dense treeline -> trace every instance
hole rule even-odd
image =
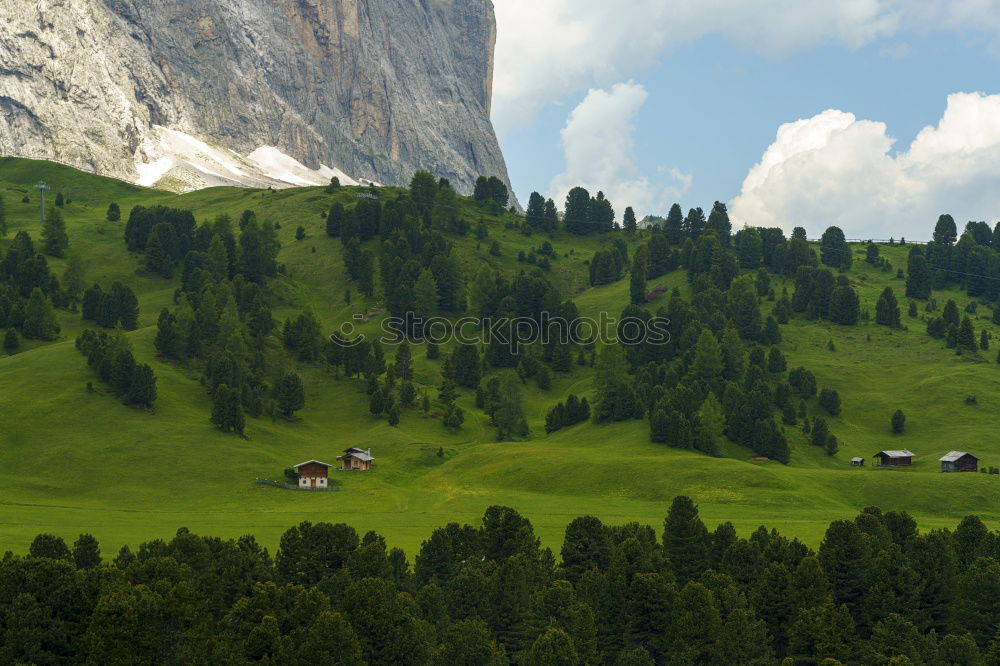
[[[513,367],[523,383],[533,379],[543,391],[551,385],[553,373],[571,373],[575,362],[597,366],[596,396],[583,419],[555,406],[547,416],[546,431],[551,432],[592,417],[598,423],[649,417],[652,440],[718,455],[725,436],[767,457],[787,463],[790,454],[783,426],[811,427],[806,402],[816,394],[800,394],[788,385],[782,354],[774,346],[782,340],[779,326],[796,313],[850,325],[860,320],[859,299],[850,282],[820,264],[842,269],[850,264],[834,251],[847,248],[843,233],[834,227],[826,232],[822,257],[809,246],[804,229],[796,228],[789,239],[780,229],[744,228],[733,234],[725,204],[716,201],[708,217],[696,207],[685,216],[675,204],[662,224],[651,227],[630,260],[624,236],[615,236],[588,261],[590,284],[600,286],[631,275],[630,304],[621,312],[620,321],[638,321],[645,330],[669,330],[669,340],[631,339],[620,327],[618,344],[603,345],[575,334],[578,308],[562,297],[540,267],[508,277],[484,263],[473,276],[462,276],[445,233],[465,233],[470,224],[444,214],[454,208],[455,195],[447,181],[418,171],[406,193],[381,198],[371,191],[350,207],[334,202],[327,216],[327,233],[342,240],[346,270],[367,296],[376,293],[375,267],[380,267],[380,290],[389,313],[397,317],[472,314],[491,335],[479,344],[458,344],[444,361],[441,405],[449,410],[459,387],[477,391],[477,406],[486,409],[501,439],[526,432],[517,408],[496,411],[485,398],[487,374]],[[520,226],[525,233],[554,231],[560,227],[577,234],[618,231],[636,237],[635,212],[627,209],[620,229],[611,202],[578,186],[568,193],[561,219],[553,202],[533,192]],[[396,419],[399,403],[391,366],[383,383],[378,378],[387,368],[378,345],[363,343],[329,348],[326,360],[351,375],[364,375],[372,413]],[[654,314],[646,309],[648,283],[680,268],[686,269],[695,297],[689,303],[676,290]],[[776,297],[770,283],[772,273],[796,278],[795,295]],[[492,324],[520,319],[534,320],[536,337],[524,338],[514,324]],[[769,316],[760,315],[764,299],[776,302]],[[553,247],[543,243],[540,255],[555,258]],[[419,337],[430,332],[417,326],[406,331]]]
[[[708,531],[690,498],[676,497],[660,531],[637,523],[611,527],[588,515],[568,524],[559,557],[542,547],[528,520],[506,506],[489,507],[479,527],[452,523],[433,531],[412,561],[373,531],[360,537],[349,525],[305,522],[284,532],[274,558],[250,536],[228,541],[179,530],[174,538],[124,548],[104,563],[97,540],[85,533],[70,547],[59,536],[38,535],[25,558],[8,554],[0,564],[0,661],[7,663],[148,663],[497,664],[557,665],[562,664],[994,664],[1000,657],[1000,536],[971,515],[953,529],[920,533],[908,514],[867,508],[854,519],[832,521],[817,551],[764,526],[742,539],[728,522]]]
[[[253,211],[244,211],[235,230],[231,218],[223,215],[197,226],[190,212],[160,207],[145,209],[138,206],[131,211],[126,229],[126,242],[131,250],[144,252],[145,266],[167,277],[180,267],[180,286],[175,293],[176,308],[159,312],[155,349],[164,358],[198,365],[203,371],[203,382],[212,400],[210,420],[221,430],[244,434],[245,416],[276,415],[290,418],[305,405],[304,389],[298,375],[285,369],[284,359],[266,342],[276,328],[268,300],[267,280],[278,275],[277,253],[280,248],[272,223],[258,221]],[[284,347],[299,361],[310,362],[320,359],[325,339],[314,316],[307,311],[284,323],[281,336]]]
[[[69,307],[79,295],[79,283],[82,279],[80,264],[78,260],[71,262],[73,273],[67,275],[67,288],[62,287],[59,280],[51,271],[43,253],[36,251],[32,238],[27,232],[18,231],[5,254],[0,250],[0,328],[6,328],[10,331],[19,330],[23,337],[44,340],[55,340],[61,330],[54,311],[54,307]]]

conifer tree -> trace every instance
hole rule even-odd
[[[13,354],[18,348],[20,344],[16,331],[12,328],[8,328],[6,332],[3,345],[5,351],[9,354]]]
[[[717,340],[710,330],[703,329],[696,344],[691,368],[691,372],[696,376],[706,380],[714,379],[721,374],[724,366],[721,349]]]
[[[454,374],[454,380],[457,385],[464,388],[473,389],[478,385],[481,375],[481,366],[479,352],[475,344],[463,344],[457,346],[451,355],[451,367]]]
[[[896,410],[893,414],[891,420],[892,433],[896,434],[901,434],[905,428],[905,413],[901,410]]]
[[[970,351],[976,351],[976,346],[975,335],[971,319],[967,315],[962,318],[961,324],[958,329],[957,340],[957,346],[959,350]]]
[[[426,268],[421,270],[418,278],[413,288],[413,312],[415,316],[425,320],[432,316],[438,305],[439,294],[437,283],[432,272]]]
[[[217,387],[213,397],[213,404],[211,416],[211,422],[218,428],[224,432],[234,432],[243,436],[245,426],[245,417],[240,402],[239,389],[231,388],[223,383]]]
[[[628,206],[624,211],[622,221],[624,230],[628,233],[632,234],[636,232],[637,228],[637,223],[636,216],[632,207]]]
[[[128,390],[124,397],[123,401],[127,404],[133,404],[145,407],[151,407],[157,398],[156,379],[152,369],[148,364],[134,365],[131,379]]]
[[[922,249],[918,246],[913,246],[908,258],[908,262],[905,294],[908,298],[927,299],[931,296],[932,275]]]
[[[118,222],[121,218],[121,213],[119,205],[115,202],[111,202],[107,210],[106,215],[106,220],[109,222]]]
[[[786,371],[787,365],[784,357],[780,350],[776,347],[772,347],[770,351],[769,351],[767,363],[768,371],[772,373],[782,373]]]
[[[820,392],[819,399],[819,404],[830,414],[835,416],[839,414],[841,410],[841,403],[839,395],[837,391],[832,389],[823,388]]]
[[[646,303],[646,279],[648,259],[647,259],[648,253],[637,250],[633,259],[630,271],[630,302],[635,305],[642,305]]]
[[[341,203],[337,202],[331,206],[326,219],[326,232],[329,237],[339,237],[345,216],[345,208]]]
[[[852,264],[852,256],[849,245],[847,243],[843,232],[839,227],[831,226],[823,233],[820,241],[821,245],[820,250],[821,262],[825,265],[844,270],[849,269]]]
[[[876,323],[893,328],[900,328],[900,312],[896,298],[891,287],[886,287],[881,294],[876,305]]]
[[[452,403],[447,405],[443,417],[442,422],[445,427],[452,431],[456,430],[461,427],[461,426],[464,421],[464,411],[460,408]]]
[[[70,300],[75,303],[86,288],[84,266],[82,257],[75,253],[69,256],[66,269],[63,275],[62,286]]]
[[[60,326],[56,318],[51,302],[39,288],[35,287],[32,291],[24,310],[24,319],[22,325],[22,332],[25,337],[30,339],[53,340],[57,338],[60,331]]]
[[[834,289],[830,295],[828,316],[831,321],[844,325],[856,325],[860,315],[860,302],[857,294],[851,286],[843,284]],[[898,321],[898,306],[896,316]]]
[[[529,195],[528,204],[525,211],[525,223],[533,229],[538,230],[543,229],[545,225],[545,199],[537,192],[533,192]]]
[[[279,409],[284,416],[290,417],[304,406],[305,402],[304,390],[301,379],[297,374],[290,372],[279,379],[275,386],[274,390]]]
[[[698,510],[690,498],[681,495],[674,498],[664,522],[663,545],[677,580],[682,583],[697,578],[706,567],[708,552],[708,531],[698,514]]]
[[[55,257],[60,258],[65,256],[69,243],[64,220],[58,208],[53,207],[47,212],[45,222],[42,230],[43,246],[45,254]]]
[[[75,566],[79,569],[91,569],[100,566],[101,562],[100,550],[98,541],[90,534],[81,534],[73,544],[72,555]]]

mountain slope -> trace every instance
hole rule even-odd
[[[400,185],[419,167],[448,178],[458,189],[469,192],[478,175],[496,175],[507,181],[506,169],[489,118],[495,24],[491,0],[361,2],[353,0],[236,0],[139,2],[134,0],[81,0],[68,3],[0,1],[0,115],[0,153],[58,160],[100,173],[150,185],[160,181],[177,191],[230,183],[254,186],[318,184],[337,174]],[[291,180],[274,158],[302,163]],[[263,147],[265,160],[252,158]]]
[[[141,306],[140,329],[128,334],[139,361],[155,367],[159,393],[155,414],[125,407],[114,397],[86,391],[86,382],[99,383],[72,341],[89,324],[74,313],[59,311],[62,337],[54,343],[26,342],[18,353],[0,358],[0,547],[23,552],[36,533],[51,532],[71,539],[84,530],[94,533],[108,554],[123,544],[172,535],[179,526],[229,537],[251,532],[271,548],[286,528],[303,520],[345,521],[364,531],[372,528],[412,553],[433,528],[452,520],[476,522],[489,504],[509,504],[528,516],[547,545],[559,547],[566,522],[587,513],[613,524],[634,521],[659,525],[674,494],[691,495],[709,525],[729,519],[743,535],[763,523],[817,546],[830,520],[849,517],[868,504],[911,512],[923,528],[953,526],[962,516],[976,512],[994,528],[1000,520],[1000,475],[938,473],[937,458],[951,448],[969,449],[987,465],[1000,464],[1000,444],[993,435],[1000,426],[1000,373],[992,351],[958,356],[924,333],[923,316],[902,318],[909,330],[891,330],[868,322],[846,327],[796,316],[781,331],[789,369],[802,365],[815,372],[819,386],[839,390],[844,412],[827,419],[842,445],[835,458],[810,445],[798,426],[785,429],[792,449],[790,465],[753,461],[750,450],[728,443],[721,459],[650,442],[647,419],[606,425],[584,423],[546,435],[544,413],[569,393],[594,397],[594,370],[576,364],[570,373],[554,373],[553,388],[543,392],[530,381],[522,388],[531,435],[526,441],[501,443],[469,390],[458,399],[468,418],[454,434],[417,408],[405,409],[398,428],[370,415],[363,380],[339,378],[325,368],[299,364],[308,397],[299,422],[248,417],[247,440],[217,431],[209,421],[209,405],[196,368],[157,360],[153,344],[159,309],[172,306],[177,282],[145,274],[122,242],[123,223],[106,223],[103,212],[112,199],[123,206],[165,204],[193,210],[199,222],[249,209],[282,223],[280,260],[289,270],[273,284],[278,320],[311,307],[328,331],[381,304],[356,294],[347,305],[341,241],[325,236],[320,214],[332,200],[317,187],[279,191],[216,188],[179,195],[144,189],[41,162],[0,159],[0,194],[6,199],[11,232],[0,244],[5,249],[15,231],[25,230],[38,238],[37,205],[30,185],[42,178],[73,199],[64,209],[72,250],[85,256],[87,283],[123,280],[137,292]],[[447,236],[467,269],[486,263],[511,274],[523,267],[516,255],[549,240],[556,250],[550,278],[587,315],[620,312],[628,297],[628,279],[595,288],[584,287],[588,261],[610,241],[599,236],[525,235],[505,226],[506,219],[483,214],[490,238],[482,243],[471,234]],[[349,446],[373,447],[378,463],[371,474],[334,474],[339,493],[299,493],[254,485],[254,477],[278,478],[287,466],[312,457],[329,461]],[[896,275],[857,261],[849,272],[865,308],[870,311],[884,286],[903,289]],[[906,446],[918,455],[911,469],[850,468],[848,458]],[[419,345],[413,350],[415,381],[435,396],[443,360],[430,360]],[[685,273],[675,271],[656,281],[689,295]],[[908,414],[906,433],[892,436],[888,418],[898,408]],[[904,265],[908,247],[882,246],[882,253],[896,266]],[[974,326],[1000,336],[986,308],[979,308]],[[934,292],[939,302],[953,297],[963,309],[969,297],[951,290]],[[462,199],[461,216],[477,220],[482,212]],[[334,198],[344,203],[356,199],[357,189],[343,188]],[[500,242],[501,257],[487,251],[491,240]],[[293,239],[299,223],[307,229],[305,240]],[[52,259],[49,263],[60,276],[66,262]],[[380,321],[372,319],[362,331],[376,332]],[[814,398],[809,401],[810,414],[822,414]],[[792,283],[775,277],[776,292]]]

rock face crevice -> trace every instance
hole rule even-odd
[[[248,185],[279,178],[262,172],[240,177],[241,168],[224,172],[190,164],[189,155],[177,153],[177,142],[164,142],[162,128],[182,133],[228,155],[245,156],[266,145],[314,170],[326,165],[351,176],[389,184],[404,184],[418,167],[429,170],[468,193],[478,175],[497,175],[507,181],[505,165],[489,118],[495,24],[491,0],[36,0],[0,0],[0,152],[60,160],[128,180],[140,179],[140,166],[163,160],[164,179],[184,187],[246,180]]]

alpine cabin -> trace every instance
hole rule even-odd
[[[298,484],[300,489],[316,489],[320,488],[324,489],[328,488],[328,471],[331,465],[317,460],[309,460],[294,466],[294,468],[299,475],[299,480]]]
[[[874,454],[875,462],[876,466],[910,466],[912,462],[913,453],[907,450],[885,450]]]
[[[941,473],[966,472],[978,472],[978,458],[970,453],[958,451],[951,451],[939,459],[941,464]]]
[[[337,460],[342,461],[342,470],[370,470],[374,459],[371,455],[370,448],[365,450],[357,448],[350,448],[345,451],[343,455],[337,457]]]
[[[850,462],[851,466],[860,467],[864,466],[864,458],[860,457],[852,457]]]

